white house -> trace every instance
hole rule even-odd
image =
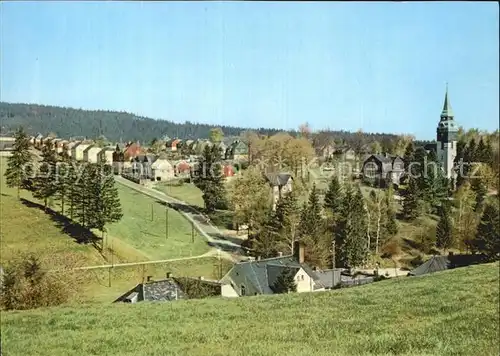
[[[104,147],[98,154],[98,160],[100,160],[104,159],[106,165],[111,165],[113,164],[113,153],[115,152],[115,148],[113,147]]]
[[[80,141],[69,141],[66,146],[66,151],[69,157],[73,157],[72,150],[73,152],[73,147],[74,147],[80,143]]]
[[[84,151],[84,156],[83,160],[86,162],[91,163],[97,163],[97,159],[99,153],[102,149],[103,148],[95,145],[89,145]]]
[[[172,163],[167,160],[165,154],[161,154],[151,165],[152,175],[155,181],[163,181],[168,180],[174,178],[175,174],[174,167]]]
[[[84,159],[84,151],[92,144],[88,143],[85,143],[81,142],[76,145],[72,147],[72,152],[71,156],[74,160],[79,161],[83,161]]]

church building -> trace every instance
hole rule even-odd
[[[454,117],[448,96],[448,87],[446,90],[444,104],[440,117],[440,121],[437,128],[437,138],[436,151],[437,157],[445,173],[447,178],[455,177],[456,174],[454,170],[454,161],[457,154],[457,144],[458,126],[454,118]]]

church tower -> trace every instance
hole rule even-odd
[[[437,128],[437,142],[436,149],[437,157],[442,166],[447,178],[451,178],[455,176],[455,173],[453,169],[454,165],[454,160],[457,153],[457,141],[458,127],[454,119],[454,117],[448,96],[448,86],[446,90],[443,109],[440,117],[440,121]]]

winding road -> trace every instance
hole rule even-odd
[[[208,244],[216,250],[215,252],[222,258],[228,259],[234,262],[239,261],[236,255],[245,255],[240,245],[224,238],[224,233],[214,225],[210,223],[204,214],[187,203],[167,195],[162,192],[138,184],[130,181],[120,176],[115,176],[115,181],[127,187],[135,190],[143,194],[168,204],[172,208],[176,210],[192,223],[199,233],[207,240]],[[210,251],[206,254],[188,258],[195,258],[204,257],[208,254],[214,255],[216,253]]]

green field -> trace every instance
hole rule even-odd
[[[164,205],[156,200],[117,183],[118,189],[124,215],[121,221],[109,225],[109,235],[122,241],[144,254],[144,260],[157,260],[201,255],[209,250],[207,243],[195,229],[194,236],[194,242],[192,242],[192,227],[188,220],[174,209],[168,209],[168,237],[166,231],[166,224],[167,216]],[[108,248],[111,244],[112,238],[107,242]]]
[[[167,194],[167,195],[192,205],[202,208],[204,207],[204,202],[202,198],[202,191],[193,184],[185,183],[181,185],[177,185],[170,183],[166,184],[157,184],[154,188]]]
[[[249,297],[225,300],[219,298],[161,303],[120,304],[94,307],[41,309],[23,312],[7,312],[2,315],[2,334],[3,350],[6,355],[123,355],[349,355],[499,355],[498,302],[498,263],[443,272],[423,277],[405,277],[358,287],[327,292]]]
[[[166,216],[165,207],[154,199],[118,184],[117,185],[124,215],[120,221],[109,225],[106,246],[114,250],[117,260],[130,262],[167,259],[201,255],[210,249],[202,237],[195,231],[193,243],[192,240],[192,226],[180,213],[173,209],[168,209],[168,239],[166,233]],[[8,222],[4,223],[4,234],[8,231],[14,233],[18,231],[15,224],[20,224],[21,228],[32,225],[45,214],[37,207],[26,208],[25,204],[34,203],[41,204],[41,202],[33,198],[31,193],[21,190],[21,197],[26,201],[23,205],[15,198],[17,190],[6,187],[3,175],[7,162],[6,158],[0,157],[0,187],[2,191],[2,209]],[[52,225],[53,230],[62,236],[67,235],[56,230],[55,226],[59,223],[55,221],[48,224],[43,222],[40,229],[27,229],[35,232],[23,234],[20,239],[18,234],[6,236],[7,240],[11,239],[18,242],[23,249],[30,248],[31,245],[24,242],[31,235],[39,234],[43,237],[47,235],[44,230],[47,225]],[[16,209],[22,210],[27,217],[17,219]],[[60,211],[59,207],[55,204],[50,204],[50,208],[56,213]],[[67,237],[65,244],[76,245],[71,238]],[[36,212],[37,216],[31,217],[29,211]],[[13,249],[2,242],[2,247]],[[21,224],[22,219],[26,220],[26,223]],[[99,232],[95,231],[96,235],[100,236]],[[45,242],[39,244],[46,246]]]

